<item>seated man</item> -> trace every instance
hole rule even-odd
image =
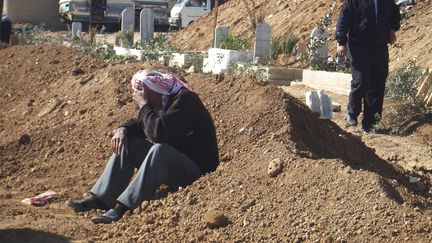
[[[152,199],[156,190],[163,184],[177,188],[181,186],[183,187],[190,184],[206,173],[214,171],[219,164],[219,159],[215,128],[211,116],[197,95],[193,92],[177,77],[171,74],[164,74],[153,71],[139,71],[132,78],[133,97],[140,107],[137,119],[132,120],[117,129],[112,139],[113,154],[108,163],[103,173],[91,190],[91,196],[80,200],[71,200],[66,203],[76,211],[87,211],[93,209],[109,209],[105,214],[92,218],[93,223],[109,223],[119,220],[127,211],[137,208],[143,201]],[[134,168],[139,168],[136,175],[131,182],[130,180],[134,173]]]
[[[2,13],[1,24],[1,37],[0,41],[5,42],[3,43],[9,44],[10,42],[10,37],[12,29],[12,24],[10,19],[7,13]]]

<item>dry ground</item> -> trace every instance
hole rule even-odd
[[[429,184],[424,180],[419,184],[409,183],[409,174],[397,164],[387,161],[384,144],[374,143],[368,147],[357,134],[348,132],[336,122],[319,120],[298,100],[275,86],[259,84],[250,78],[226,77],[222,79],[196,74],[185,76],[191,86],[200,96],[210,111],[216,124],[222,163],[216,172],[206,175],[189,187],[168,195],[159,200],[144,203],[140,209],[116,223],[107,226],[93,225],[89,219],[99,212],[74,213],[65,206],[65,200],[80,197],[87,192],[101,172],[110,153],[109,143],[112,130],[136,113],[136,107],[130,98],[129,81],[135,71],[149,66],[141,63],[129,64],[105,64],[61,46],[17,46],[0,50],[0,205],[0,242],[59,242],[71,240],[88,241],[238,242],[347,241],[371,242],[375,241],[432,242],[432,214]],[[62,198],[44,207],[32,207],[21,204],[20,200],[50,189],[62,193]],[[205,213],[217,209],[229,218],[228,226],[217,229],[208,229],[203,220]],[[276,157],[283,161],[284,169],[276,178],[269,178],[266,172],[268,163]],[[424,137],[430,136],[430,122],[428,131]],[[404,145],[397,145],[400,150],[405,150]],[[422,154],[420,149],[412,153]],[[392,142],[397,140],[386,136]],[[421,141],[420,137],[411,141]]]

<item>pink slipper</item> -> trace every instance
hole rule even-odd
[[[48,191],[33,197],[27,198],[21,201],[22,203],[35,206],[43,206],[47,204],[51,199],[55,199],[60,197],[61,196],[59,193],[52,191]]]

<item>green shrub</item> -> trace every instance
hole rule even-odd
[[[120,31],[118,34],[122,46],[127,48],[131,48],[133,46],[134,32],[132,29],[129,29],[125,31]]]
[[[219,48],[231,50],[246,50],[249,46],[249,41],[248,39],[244,37],[234,36],[228,36],[224,37],[223,35],[220,40]]]
[[[167,37],[163,35],[156,35],[154,38],[146,42],[139,42],[136,46],[136,48],[145,50],[144,51],[144,57],[147,61],[152,62],[157,61],[160,56],[167,57],[165,58],[170,58],[173,52],[179,51],[177,50],[171,46]]]
[[[270,51],[272,59],[276,59],[279,55],[284,54],[290,54],[294,50],[295,46],[299,40],[298,36],[293,35],[291,35],[287,37],[285,36],[277,37],[272,40],[271,47]]]
[[[421,70],[419,66],[418,66],[412,61],[405,66],[391,72],[388,77],[386,87],[385,94],[387,97],[391,97],[399,100],[405,102],[411,102],[409,103],[415,102],[416,95],[418,88],[415,83],[421,74]]]
[[[16,33],[19,36],[24,39],[25,43],[30,45],[34,45],[52,43],[57,42],[54,38],[48,35],[44,34],[45,30],[45,23],[42,22],[40,25],[36,25],[32,28],[24,27],[20,30],[17,30]]]

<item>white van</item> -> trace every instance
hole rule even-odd
[[[187,27],[187,26],[198,18],[208,13],[213,9],[214,5],[214,0],[178,0],[171,10],[169,21],[170,28],[176,28],[178,29]],[[219,4],[226,2],[221,0]]]

